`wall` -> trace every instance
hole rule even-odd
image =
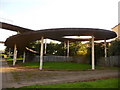
[[[112,27],[112,31],[116,32],[118,38],[119,36],[120,38],[120,24],[116,25],[113,29]]]

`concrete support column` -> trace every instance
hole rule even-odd
[[[45,39],[45,49],[44,53],[46,56],[47,44],[47,39]]]
[[[107,51],[106,40],[104,40],[104,49],[105,57],[105,61],[107,61]]]
[[[19,30],[18,32],[17,30],[17,34],[20,34]]]
[[[67,42],[67,57],[69,57],[69,39]]]
[[[23,57],[23,63],[25,63],[25,56],[26,54],[24,50]]]
[[[14,67],[16,62],[17,56],[17,52],[16,43],[14,46],[14,54],[13,61],[13,65]]]
[[[95,60],[94,53],[94,36],[92,36],[92,70],[96,69],[95,68],[95,61],[94,58]]]
[[[106,44],[106,40],[104,40],[104,46],[105,58],[108,56],[107,55],[107,49]],[[106,60],[106,59],[105,59],[105,60]]]
[[[66,56],[66,42],[64,42],[64,56]]]
[[[44,38],[42,37],[41,37],[41,44],[40,57],[40,65],[39,69],[42,70],[43,60],[43,42]]]

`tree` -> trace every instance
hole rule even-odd
[[[51,42],[47,44],[47,54],[52,55],[62,55],[60,56],[64,55],[64,50],[63,43],[57,44],[59,43],[55,43]]]
[[[70,56],[81,56],[82,54],[82,56],[87,54],[87,46],[86,48],[87,44],[82,44],[81,41],[77,41],[75,42],[70,42]],[[68,48],[64,48],[64,44],[62,41],[60,44],[52,42],[48,43],[47,44],[47,55],[60,55],[61,56],[66,55],[65,52],[66,54],[66,49]],[[35,41],[31,43],[27,46],[27,47],[38,52],[39,52],[40,46],[40,42],[36,41]]]
[[[120,39],[118,38],[115,39],[115,40],[111,42],[111,44],[108,49],[109,51],[109,56],[111,56],[120,55]]]
[[[30,43],[26,46],[29,48],[35,51],[39,52],[40,50],[39,51],[40,47],[40,41],[34,41]]]
[[[71,42],[70,45],[70,55],[73,56],[83,56],[87,54],[87,44],[82,44],[82,42],[81,41],[77,41],[75,42]]]
[[[104,44],[102,43],[95,43],[94,46],[95,59],[95,63],[96,65],[97,61],[99,58],[104,56]],[[87,53],[86,56],[89,61],[90,65],[91,63],[92,58],[91,55],[92,51],[90,50],[92,50],[91,45],[91,41],[90,43],[87,43],[90,45],[87,49]]]

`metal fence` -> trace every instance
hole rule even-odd
[[[74,57],[60,56],[43,56],[43,62],[72,62],[84,64],[90,64],[91,62],[92,61],[87,58],[82,56],[78,57]],[[112,56],[105,58],[106,57],[102,57],[96,60],[94,61],[96,61],[96,65],[103,66],[120,66],[120,56]],[[35,62],[39,62],[40,58],[40,56],[26,56],[26,60],[25,58],[26,62],[28,61]]]
[[[87,58],[80,56],[82,57],[74,57],[60,56],[43,56],[43,62],[70,62],[83,63],[88,63],[86,59]],[[29,56],[27,55],[25,59],[26,61],[39,62],[40,56]]]
[[[43,56],[43,62],[72,62],[72,57],[60,56]],[[26,59],[24,60],[28,61],[39,62],[40,56],[26,56]]]
[[[106,57],[101,57],[99,60],[98,58],[97,65],[104,66],[120,66],[120,56],[112,56],[105,58]]]

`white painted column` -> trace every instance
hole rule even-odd
[[[20,34],[19,30],[18,32],[17,30],[17,34]]]
[[[25,63],[25,56],[26,54],[24,50],[23,57],[23,63]]]
[[[14,67],[16,62],[17,56],[17,52],[16,43],[14,46],[14,54],[13,61],[13,65]]]
[[[40,65],[39,69],[42,70],[43,60],[43,42],[44,38],[42,37],[41,37],[41,44],[40,57]]]
[[[64,40],[64,56],[66,56],[66,42]]]
[[[104,47],[105,55],[105,59],[107,56],[107,49],[106,44],[106,40],[104,40]]]
[[[95,61],[94,58],[95,60],[94,51],[94,36],[92,36],[92,70],[96,69],[95,68]]]
[[[69,39],[67,42],[67,57],[69,57]]]
[[[104,40],[104,49],[105,57],[105,61],[107,61],[107,49],[106,44],[106,40]]]
[[[44,53],[46,56],[47,44],[47,39],[45,39],[45,49]]]

